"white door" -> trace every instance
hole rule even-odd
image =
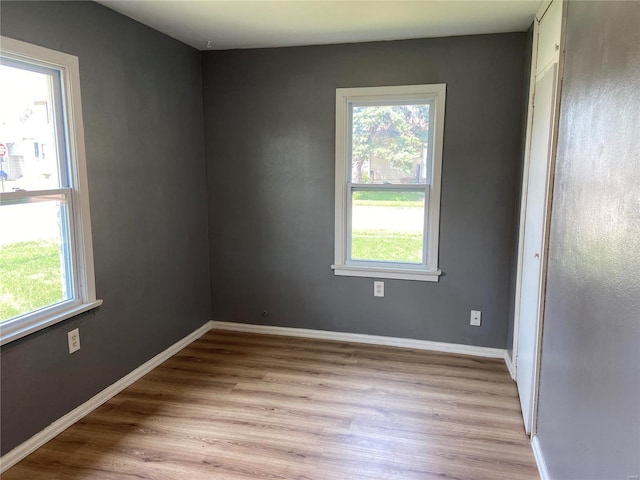
[[[520,298],[520,309],[517,352],[517,369],[516,378],[526,431],[531,432],[536,405],[538,354],[540,335],[540,325],[539,318],[541,306],[543,271],[543,261],[546,228],[549,173],[552,151],[558,64],[554,63],[536,79],[527,184],[527,194],[524,233]]]

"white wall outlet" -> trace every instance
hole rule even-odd
[[[377,297],[384,297],[384,282],[382,281],[374,281],[374,296]]]
[[[481,311],[473,310],[471,310],[470,323],[471,326],[480,326],[481,324]]]
[[[69,354],[71,354],[79,350],[80,348],[80,342],[79,329],[77,328],[67,333],[68,334],[68,338]]]

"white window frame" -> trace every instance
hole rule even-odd
[[[437,282],[441,274],[438,264],[438,255],[441,179],[444,126],[446,84],[426,84],[418,85],[352,88],[336,88],[335,212],[335,263],[331,266],[335,275],[425,281]],[[348,243],[351,226],[351,191],[359,189],[359,185],[351,184],[350,142],[351,134],[350,111],[353,105],[371,104],[382,105],[414,101],[418,103],[427,100],[432,101],[434,108],[430,128],[434,128],[430,154],[432,159],[430,176],[431,184],[406,184],[400,188],[396,185],[365,184],[361,188],[425,191],[425,214],[423,256],[423,264],[414,264],[395,262],[365,261],[353,260],[349,258],[350,247]]]
[[[102,300],[96,299],[95,280],[84,136],[80,90],[79,61],[75,56],[5,37],[0,37],[0,53],[3,58],[55,70],[60,73],[63,135],[66,146],[65,154],[69,172],[68,187],[47,190],[0,193],[0,203],[20,203],[24,201],[35,201],[63,197],[68,207],[71,271],[73,290],[70,299],[23,315],[0,323],[0,346],[8,343],[81,313],[97,307],[102,304]]]

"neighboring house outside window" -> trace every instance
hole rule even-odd
[[[441,272],[438,267],[438,252],[441,175],[446,86],[442,84],[382,87],[342,88],[336,89],[336,178],[335,221],[335,263],[332,267],[337,275],[431,281],[437,281]]]
[[[102,301],[96,299],[80,89],[77,57],[3,37],[0,41],[0,339],[3,344],[100,305]]]

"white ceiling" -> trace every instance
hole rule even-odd
[[[97,0],[103,5],[201,50],[214,50],[342,43],[524,31],[532,24],[534,14],[541,0],[487,0],[347,1],[308,1],[182,0]]]

